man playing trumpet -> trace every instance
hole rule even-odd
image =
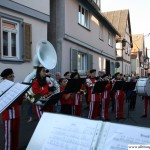
[[[88,95],[89,107],[88,118],[91,119],[97,119],[99,110],[99,106],[100,100],[98,93],[92,94],[93,88],[96,81],[97,81],[95,77],[96,75],[96,69],[91,69],[93,70],[90,70],[91,77],[86,79],[86,84],[88,88]]]

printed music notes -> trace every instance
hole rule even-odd
[[[12,86],[14,85],[14,82],[7,80],[2,80],[4,81],[0,82],[0,96]]]
[[[137,127],[135,126],[126,125],[111,123],[105,123],[99,139],[98,142],[97,150],[126,150],[128,149],[128,145],[135,144],[149,144],[150,142],[150,129],[148,128]]]
[[[44,113],[35,131],[34,135],[33,135],[29,144],[27,148],[27,150],[33,149],[40,150],[75,150],[79,149],[90,150],[94,150],[96,145],[97,139],[101,128],[102,122],[99,121],[99,122],[91,120],[75,117],[65,115],[61,115],[48,113]],[[39,141],[38,140],[39,135],[40,137],[40,143],[36,142],[34,144],[35,140]]]
[[[29,85],[18,83],[17,83],[15,84],[8,90],[0,97],[0,113],[4,110],[12,103],[29,87]]]
[[[31,149],[42,150],[126,150],[128,149],[128,145],[133,144],[149,144],[150,142],[150,130],[149,128],[145,128],[128,125],[124,125],[120,124],[104,122],[96,120],[92,120],[76,117],[65,115],[49,113],[44,113],[41,118],[39,123],[35,130],[35,131],[28,145],[27,150],[33,150]]]

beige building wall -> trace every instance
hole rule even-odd
[[[66,0],[65,3],[65,32],[64,34],[71,38],[72,38],[76,41],[81,44],[86,45],[86,47],[79,46],[78,44],[72,43],[68,41],[63,42],[63,46],[62,51],[63,49],[62,58],[62,63],[66,65],[62,66],[62,71],[63,73],[66,71],[70,69],[70,48],[76,48],[80,50],[82,50],[93,55],[93,68],[97,69],[98,72],[100,70],[105,72],[106,70],[106,59],[110,60],[110,64],[111,62],[115,63],[116,54],[115,51],[115,35],[113,35],[113,46],[109,46],[108,43],[108,34],[109,30],[103,24],[103,39],[102,41],[99,37],[100,28],[99,25],[99,21],[92,13],[90,16],[90,29],[87,29],[79,24],[78,21],[78,11],[79,3],[77,0],[69,1],[71,0]],[[96,50],[97,52],[94,51]]]
[[[2,8],[0,9],[1,13],[8,14],[8,15],[11,14],[11,16],[16,16],[14,17],[22,18],[24,23],[25,22],[31,24],[32,24],[32,56],[33,58],[36,53],[36,45],[38,42],[39,41],[45,39],[46,41],[47,37],[47,23],[33,18],[19,13],[15,13],[14,11],[11,11],[7,9]],[[3,69],[8,68],[8,67],[13,69],[15,74],[15,81],[19,81],[19,82],[23,81],[26,76],[33,70],[33,66],[32,62],[20,62],[4,61],[0,61],[0,71],[1,73]]]
[[[20,4],[28,7],[43,13],[46,14],[48,14],[49,16],[50,12],[50,0],[10,0]]]
[[[103,42],[101,39],[100,41],[99,34],[100,31],[99,22],[95,17],[96,16],[90,15],[90,29],[87,29],[83,27],[79,24],[78,23],[78,8],[79,6],[78,1],[74,0],[75,1],[66,0],[66,7],[65,15],[66,13],[65,20],[65,34],[69,35],[77,39],[82,41],[83,42],[93,46],[94,47],[98,49],[99,49],[100,53],[102,51],[112,56],[113,57],[115,57],[115,36],[113,39],[113,47],[109,46],[108,43],[108,30],[104,25],[103,30]]]

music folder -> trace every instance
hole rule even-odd
[[[43,113],[43,114],[36,128],[26,149],[27,150],[80,150],[126,150],[128,149],[128,145],[133,144],[138,144],[142,145],[150,143],[150,129],[148,128],[120,124],[100,121],[98,120],[92,120],[84,118],[66,115],[51,113]]]
[[[113,87],[112,86],[112,91],[120,90],[123,89],[123,88],[125,81],[116,81]]]
[[[136,83],[137,82],[125,82],[123,86],[123,90],[126,91],[133,91],[135,89]]]
[[[66,86],[64,91],[66,92],[64,93],[78,93],[76,92],[80,91],[81,87],[84,82],[84,79],[80,78],[81,79],[69,79]]]
[[[93,89],[92,94],[97,93],[102,93],[105,89],[105,88],[108,83],[108,81],[100,81],[96,82]]]
[[[64,92],[65,91],[61,92],[51,95],[48,100],[44,103],[44,106],[42,106],[41,110],[43,110],[50,106],[51,105],[56,105],[54,104],[58,103],[59,99],[60,100],[64,93]]]
[[[18,83],[14,83],[9,89],[4,92],[6,93],[3,93],[0,97],[0,113],[1,113],[6,109],[9,107],[11,107],[18,99],[19,101],[19,98],[27,92],[27,89],[28,91],[31,87],[31,84],[30,83],[26,84],[28,83],[24,84]]]

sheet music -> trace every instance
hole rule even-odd
[[[124,125],[112,123],[105,123],[102,134],[101,134],[98,144],[97,150],[128,150],[128,145],[131,144],[149,144],[150,142],[150,130],[149,128],[135,127],[137,126]]]
[[[102,122],[100,121],[95,121],[81,118],[64,115],[45,113],[44,113],[36,130],[27,148],[27,150],[33,149],[40,150],[90,150],[94,150],[96,145],[97,140],[99,135],[102,124]],[[41,141],[38,145],[38,141],[37,137],[40,136]],[[42,129],[42,134],[41,131],[41,127]],[[44,131],[46,130],[47,132]]]
[[[26,90],[29,86],[29,85],[17,83],[13,86],[6,92],[0,97],[0,113],[10,105],[16,98]]]
[[[0,95],[1,95],[7,90],[14,84],[14,82],[7,80],[3,80],[0,84]]]

